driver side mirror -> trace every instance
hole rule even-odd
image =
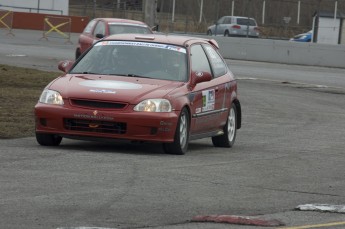
[[[159,31],[159,25],[158,24],[152,27],[151,28],[152,31],[157,32]]]
[[[199,83],[210,81],[212,80],[212,76],[209,72],[193,71],[191,77],[191,81],[190,85],[192,89],[193,88]]]
[[[66,73],[70,70],[74,63],[75,62],[70,60],[66,60],[64,61],[60,61],[58,65],[58,69],[64,72],[65,73]]]
[[[104,39],[104,35],[102,34],[96,34],[96,38],[102,39],[103,37]]]

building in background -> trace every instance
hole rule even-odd
[[[24,12],[37,13],[48,14],[65,15],[69,15],[69,0],[1,0],[0,3],[0,8],[1,10],[5,10],[17,12]]]
[[[345,42],[345,14],[339,12],[338,11],[336,16],[333,12],[323,11],[319,11],[314,14],[313,27],[313,40],[315,43],[328,44],[344,44]]]

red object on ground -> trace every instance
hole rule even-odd
[[[280,226],[284,226],[285,224],[277,220],[273,219],[267,220],[268,219],[263,219],[256,217],[241,216],[229,215],[207,215],[205,216],[197,216],[192,219],[192,222],[210,222],[221,223],[236,224],[243,225],[262,226],[271,227]]]

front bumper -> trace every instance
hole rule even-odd
[[[76,138],[80,137],[91,138],[104,138],[143,141],[158,142],[173,142],[177,123],[179,115],[179,111],[173,111],[168,113],[134,112],[132,106],[128,106],[125,110],[116,111],[112,110],[99,110],[74,107],[73,108],[61,106],[38,103],[35,107],[36,132],[40,133],[55,134],[67,137]]]

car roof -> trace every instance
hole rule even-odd
[[[116,23],[133,24],[142,25],[149,26],[145,23],[140,21],[128,19],[116,18],[96,18],[96,20],[102,20],[108,23]]]
[[[251,17],[239,16],[223,16],[226,17],[238,18],[243,19],[249,19],[247,18],[251,19],[255,20],[255,19]]]
[[[200,38],[196,37],[182,36],[175,35],[155,34],[123,34],[118,34],[116,35],[111,35],[103,39],[104,40],[114,40],[133,41],[137,41],[152,42],[157,43],[170,44],[180,46],[188,46],[195,43],[206,43],[210,44],[216,48],[217,49],[219,49],[219,46],[217,42],[213,39]]]

